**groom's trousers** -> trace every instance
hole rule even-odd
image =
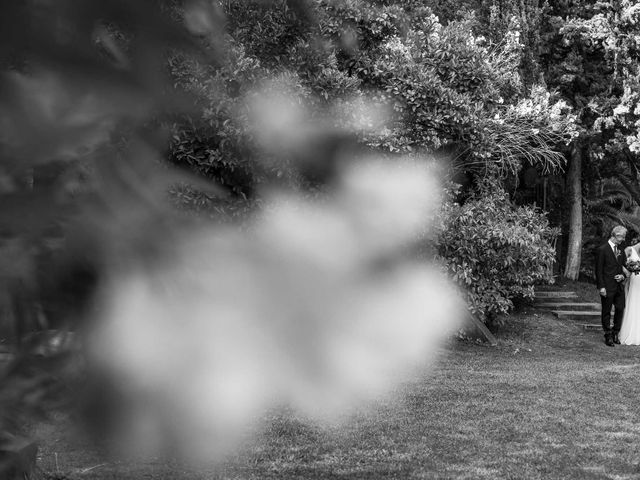
[[[607,295],[605,297],[601,297],[602,310],[601,315],[602,325],[605,335],[615,335],[619,333],[621,326],[626,302],[625,295],[624,286],[622,283],[617,285],[617,288],[613,291],[607,291]],[[611,309],[613,305],[615,308],[613,323],[611,327]]]

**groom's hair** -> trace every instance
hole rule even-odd
[[[613,227],[610,233],[610,237],[612,237],[619,233],[623,233],[625,234],[627,233],[627,229],[624,226],[618,225],[614,227]]]

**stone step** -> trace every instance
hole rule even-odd
[[[578,298],[578,296],[575,292],[571,291],[535,291],[535,298]]]
[[[589,323],[583,323],[581,325],[583,329],[591,331],[602,331],[602,326],[601,324]]]
[[[600,318],[602,312],[598,311],[585,311],[563,310],[552,310],[552,313],[560,319],[570,319],[574,320],[579,319],[587,319]]]
[[[552,309],[563,310],[577,310],[581,311],[588,310],[598,310],[601,308],[601,304],[597,303],[587,302],[566,302],[540,301],[533,304],[538,308]]]
[[[549,284],[551,285],[537,285],[533,288],[537,291],[555,291],[560,290],[564,287],[554,284]]]

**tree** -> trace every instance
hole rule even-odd
[[[635,146],[636,118],[634,111],[634,87],[638,73],[638,46],[635,40],[638,30],[638,12],[633,2],[617,1],[610,4],[585,2],[576,5],[559,3],[553,4],[545,20],[543,37],[545,41],[541,62],[546,73],[547,84],[558,90],[576,110],[582,132],[581,145],[574,148],[573,153],[584,150],[582,175],[588,174],[597,179],[605,175],[618,175],[625,170],[624,177],[633,181],[637,179]],[[577,230],[581,224],[582,208],[581,197],[573,193],[571,209],[572,215],[569,221],[574,240],[566,261],[565,274],[571,278],[576,278],[580,262],[580,252],[576,238],[582,238],[582,232]],[[570,170],[569,183],[574,186],[574,192],[578,187],[577,170]]]
[[[569,194],[569,203],[571,207],[568,243],[568,249],[567,260],[564,272],[565,277],[573,280],[577,280],[580,272],[583,230],[582,227],[582,184],[581,180],[582,176],[582,150],[580,144],[576,141],[573,146],[567,174],[567,178]]]

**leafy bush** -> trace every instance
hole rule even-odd
[[[479,187],[474,196],[461,205],[450,200],[444,203],[437,242],[438,254],[452,278],[464,291],[470,312],[487,323],[496,322],[497,315],[508,313],[513,307],[513,300],[517,298],[533,298],[533,285],[551,280],[551,267],[555,254],[551,241],[557,232],[551,228],[545,215],[530,206],[515,206],[501,187],[486,183]]]
[[[458,152],[454,168],[486,174],[487,166],[496,166],[503,173],[516,173],[524,160],[548,170],[563,164],[564,157],[556,147],[573,139],[575,118],[541,86],[527,92],[517,73],[523,54],[517,21],[497,44],[473,33],[478,21],[471,15],[443,24],[421,0],[382,2],[316,0],[307,4],[308,16],[284,0],[244,2],[233,0],[222,5],[227,21],[226,35],[220,39],[217,63],[205,66],[199,58],[178,54],[169,61],[175,83],[195,97],[193,112],[172,124],[173,141],[169,149],[171,160],[225,186],[237,198],[253,199],[264,184],[270,181],[299,183],[299,178],[283,178],[283,170],[272,166],[283,161],[296,162],[297,151],[275,159],[259,145],[260,133],[255,131],[248,105],[261,102],[275,84],[290,101],[315,111],[313,120],[329,129],[357,129],[360,142],[379,151],[406,154],[416,151],[455,147]],[[298,131],[300,146],[315,142]],[[281,105],[274,101],[269,117],[276,118]]]

